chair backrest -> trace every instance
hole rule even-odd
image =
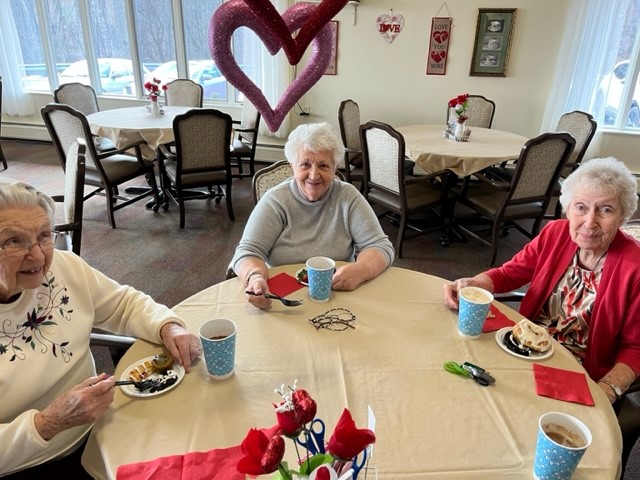
[[[565,167],[561,173],[561,177],[565,177],[578,167],[584,156],[596,132],[597,124],[592,115],[581,111],[574,111],[569,113],[565,113],[559,120],[555,132],[566,132],[572,135],[576,141],[575,147],[569,158]]]
[[[227,175],[231,175],[229,138],[231,137],[232,120],[229,115],[214,109],[192,109],[181,115],[176,116],[173,122],[173,127],[176,145],[177,173],[176,183],[179,189],[181,185],[181,176],[185,174],[218,171],[225,171]]]
[[[240,124],[237,128],[238,132],[238,138],[245,143],[252,145],[252,156],[255,152],[255,148],[257,141],[258,131],[261,118],[261,114],[253,104],[246,99],[245,98]]]
[[[201,108],[203,104],[203,86],[190,79],[181,79],[176,79],[166,84],[167,88],[165,92],[166,106],[181,106]]]
[[[80,256],[81,244],[84,188],[86,143],[83,139],[79,138],[71,146],[67,152],[66,161],[63,206],[63,212],[64,224],[56,225],[55,230],[69,235],[64,235],[65,243],[65,249],[69,249]]]
[[[51,103],[44,106],[41,110],[41,114],[54,144],[60,161],[64,170],[66,170],[66,161],[69,150],[73,144],[79,138],[83,139],[86,145],[86,154],[85,156],[87,168],[99,170],[95,160],[96,155],[95,146],[88,122],[84,114],[69,105],[57,103]]]
[[[257,171],[252,180],[252,189],[254,204],[257,204],[261,197],[271,188],[289,179],[293,176],[293,169],[287,160],[281,160],[276,162]],[[336,171],[336,177],[342,181],[346,181],[345,177],[340,171]]]
[[[252,188],[254,203],[257,204],[261,197],[271,188],[291,178],[293,174],[293,169],[287,160],[281,160],[257,171],[252,180]]]
[[[98,112],[99,108],[95,91],[92,86],[76,82],[61,85],[53,92],[54,102],[69,105],[73,107],[85,115],[89,115]]]
[[[481,95],[468,95],[468,106],[465,114],[468,118],[465,124],[470,127],[472,126],[486,128],[491,128],[495,111],[495,102],[492,101]],[[447,122],[448,124],[451,113],[451,109],[447,107]]]
[[[342,140],[345,148],[359,153],[362,150],[359,130],[361,123],[359,106],[355,101],[348,99],[341,102],[338,112],[338,121]],[[345,160],[350,158],[348,151],[345,155]]]
[[[505,205],[509,205],[536,202],[541,202],[543,214],[551,198],[553,189],[563,166],[573,150],[576,142],[573,137],[567,133],[545,133],[526,142],[521,151],[511,183],[511,188],[505,199]]]
[[[404,198],[404,169],[405,147],[404,137],[399,132],[389,125],[381,122],[371,121],[360,126],[360,138],[362,147],[365,188],[366,193],[373,188],[382,189],[390,193]]]

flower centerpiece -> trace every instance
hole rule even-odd
[[[145,89],[147,90],[149,99],[151,103],[152,114],[157,117],[161,114],[161,110],[158,102],[158,98],[161,92],[167,90],[167,84],[161,85],[162,81],[154,77],[151,81],[147,81],[144,85]]]
[[[450,121],[449,128],[450,134],[454,136],[457,141],[461,141],[464,140],[465,134],[465,123],[468,119],[466,112],[468,108],[468,101],[469,93],[461,94],[449,100],[448,105],[450,112],[449,123]]]
[[[357,428],[349,410],[345,408],[328,442],[324,443],[324,421],[315,417],[317,409],[316,401],[304,390],[296,387],[297,380],[293,386],[283,386],[275,391],[283,398],[278,404],[274,404],[277,423],[274,427],[265,430],[251,429],[241,444],[242,457],[237,464],[238,472],[249,475],[262,475],[276,472],[272,480],[292,480],[298,478],[307,478],[311,480],[336,480],[344,478],[356,479],[358,471],[365,463],[367,454],[366,448],[375,442],[375,434],[370,430]],[[297,468],[290,468],[284,460],[285,442],[284,437],[291,439],[296,449],[297,459]],[[300,446],[305,447],[301,456]]]

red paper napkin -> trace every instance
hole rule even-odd
[[[493,314],[493,318],[488,317],[485,321],[483,327],[482,332],[485,333],[489,332],[496,331],[504,327],[512,327],[515,323],[499,310],[495,305],[491,304],[490,307],[490,314]]]
[[[177,455],[162,457],[150,461],[123,465],[118,467],[116,476],[117,480],[178,480],[182,479],[197,480],[245,480],[245,475],[238,472],[236,467],[239,460],[242,456],[240,445],[232,447],[212,450],[207,452],[193,452],[182,455]]]
[[[537,364],[533,364],[533,368],[536,385],[536,391],[538,395],[552,398],[560,400],[583,404],[589,406],[593,406],[594,402],[584,373],[575,372]]]
[[[298,282],[296,278],[286,273],[283,272],[281,273],[269,278],[267,282],[269,287],[269,291],[280,296],[286,296],[304,287]]]

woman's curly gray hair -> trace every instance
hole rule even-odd
[[[620,202],[625,222],[634,214],[637,209],[638,200],[637,193],[637,180],[624,163],[612,157],[594,159],[584,162],[562,182],[560,201],[563,211],[567,210],[578,186],[587,186],[615,194]]]
[[[315,153],[322,151],[330,151],[334,161],[334,170],[336,170],[338,165],[343,159],[345,150],[342,141],[334,128],[326,122],[321,123],[307,124],[300,125],[290,133],[288,140],[284,147],[285,155],[290,164],[296,163],[301,149],[306,149]]]
[[[39,206],[45,211],[50,220],[51,228],[55,223],[55,202],[51,197],[32,186],[24,182],[10,179],[0,179],[0,213],[3,209],[10,208],[26,208]]]

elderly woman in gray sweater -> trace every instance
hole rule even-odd
[[[286,264],[303,263],[312,256],[326,256],[338,261],[350,262],[337,268],[333,276],[333,290],[353,290],[365,281],[375,278],[394,261],[394,250],[391,242],[383,231],[371,206],[354,186],[336,179],[335,174],[339,161],[344,157],[344,147],[335,130],[327,123],[299,125],[290,135],[285,147],[285,155],[293,169],[293,178],[270,189],[257,204],[250,216],[232,261],[232,267],[249,291],[253,291],[257,296],[247,295],[248,302],[262,309],[269,309],[272,301],[262,295],[269,292],[267,281],[269,267]]]

